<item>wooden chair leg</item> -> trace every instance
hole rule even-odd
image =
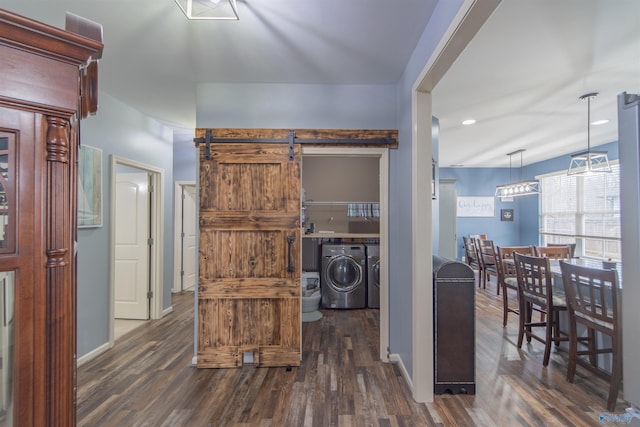
[[[505,286],[503,289],[503,327],[506,327],[508,319],[508,314],[509,310],[508,305],[508,300],[507,289]]]
[[[543,366],[548,366],[553,339],[553,336],[555,333],[556,328],[554,328],[555,319],[557,314],[552,312],[547,314],[546,326],[545,335],[545,351],[543,361]]]
[[[569,354],[568,361],[567,382],[573,383],[574,378],[576,369],[577,351],[577,346],[578,342],[577,337],[577,329],[575,319],[570,318],[569,327]]]
[[[589,355],[589,361],[592,366],[597,367],[596,340],[596,331],[592,328],[588,328],[587,333],[587,337],[588,341],[587,343]]]
[[[518,348],[521,348],[522,346],[524,335],[525,328],[526,310],[526,303],[521,303],[520,306],[519,326],[518,335],[518,343],[517,341]]]
[[[612,339],[612,368],[608,398],[607,405],[607,411],[614,411],[616,404],[622,373],[622,357],[620,349],[620,343],[618,338],[615,335]]]
[[[526,302],[528,303],[525,303],[526,309],[526,323],[529,324],[526,328],[527,336],[527,342],[530,343],[532,339],[531,335],[532,331],[532,327],[530,325],[532,322],[532,318],[533,306],[530,302]]]
[[[559,323],[560,315],[559,317],[560,313],[559,311],[555,311],[554,315],[553,326],[553,339],[557,348],[560,344],[560,333],[559,329],[560,321]]]

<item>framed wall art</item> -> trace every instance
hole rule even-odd
[[[500,213],[501,213],[500,217],[501,221],[514,221],[514,209],[501,209]]]
[[[495,198],[492,196],[459,196],[457,199],[457,217],[495,217]]]
[[[79,149],[78,160],[78,228],[101,227],[103,222],[102,203],[102,150],[94,147],[84,145]]]

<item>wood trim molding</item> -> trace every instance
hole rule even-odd
[[[237,139],[239,143],[243,140],[276,139],[286,140],[289,136],[289,132],[293,130],[296,139],[303,140],[306,145],[309,144],[320,147],[325,146],[332,146],[336,144],[347,147],[355,146],[360,147],[373,147],[398,148],[398,130],[374,130],[352,129],[274,129],[258,128],[254,129],[244,128],[196,128],[194,141],[200,143],[204,143],[197,140],[204,141],[206,131],[211,130],[214,138]],[[358,140],[364,143],[352,144],[342,142],[346,140]],[[318,140],[317,144],[308,140]],[[364,141],[373,140],[369,144]],[[382,143],[378,141],[386,140]]]
[[[102,43],[80,35],[68,32],[58,28],[24,17],[5,10],[0,9],[0,43],[61,61],[74,64],[84,64],[91,58],[97,58],[101,56],[103,48]]]

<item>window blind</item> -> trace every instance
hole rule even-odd
[[[576,254],[580,256],[608,259],[620,259],[620,172],[618,162],[611,162],[612,173],[597,173],[590,175],[576,175],[568,176],[564,171],[540,177],[541,190],[540,199],[540,219],[542,244],[553,243],[576,243]]]

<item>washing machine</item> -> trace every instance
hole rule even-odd
[[[367,306],[370,308],[380,308],[380,252],[379,245],[375,244],[366,244],[367,262]]]
[[[321,274],[321,291],[323,308],[341,309],[366,308],[366,254],[364,244],[343,244],[339,245],[331,244],[323,244],[322,249]]]

